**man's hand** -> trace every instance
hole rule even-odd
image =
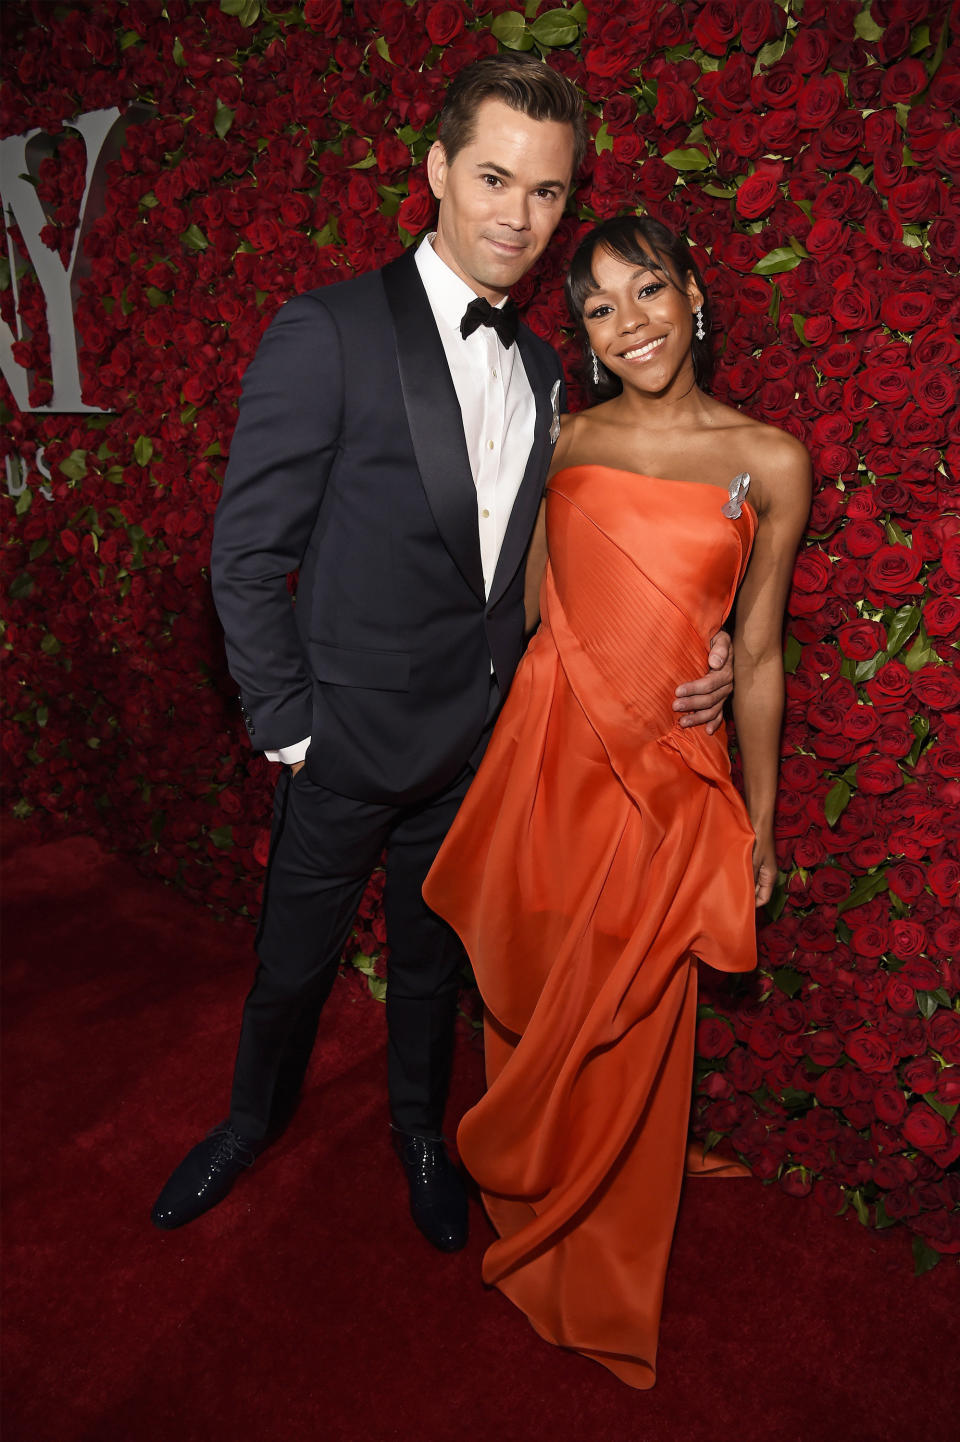
[[[683,727],[705,724],[708,735],[712,735],[722,723],[723,704],[733,690],[732,642],[727,632],[719,631],[712,641],[708,661],[709,673],[698,680],[680,685],[676,689],[673,710],[690,713],[682,717],[679,724]]]

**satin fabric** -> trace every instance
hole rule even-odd
[[[483,1276],[520,1306],[542,1337],[596,1358],[633,1387],[652,1387],[665,1273],[684,1169],[696,1023],[696,957],[723,971],[746,971],[756,966],[752,832],[741,798],[732,785],[725,733],[680,727],[672,706],[675,685],[705,673],[709,642],[729,611],[751,549],[757,518],[746,504],[736,520],[721,514],[727,494],[715,485],[664,480],[591,464],[567,468],[553,476],[546,493],[549,560],[541,597],[542,623],[515,678],[483,763],[425,884],[424,896],[465,942],[485,1004],[487,1093],[461,1121],[457,1143],[499,1236],[484,1255]]]

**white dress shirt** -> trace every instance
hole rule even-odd
[[[535,418],[535,400],[517,346],[504,347],[492,326],[479,325],[466,339],[460,333],[460,323],[468,305],[477,295],[434,251],[432,233],[419,245],[415,259],[438,329],[461,411],[467,448],[476,491],[478,528],[485,593],[489,594],[505,533],[533,442]],[[264,751],[267,759],[292,765],[306,757],[310,737],[275,751]]]

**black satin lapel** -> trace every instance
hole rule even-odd
[[[522,480],[512,509],[491,588],[490,605],[495,603],[511,581],[523,559],[531,537],[553,449],[550,433],[553,417],[551,394],[557,378],[539,348],[535,346],[528,331],[522,325],[517,338],[517,344],[536,403],[534,437]]]
[[[381,273],[395,331],[399,371],[407,418],[423,486],[440,535],[462,574],[480,600],[485,598],[478,525],[476,493],[464,435],[461,411],[436,324],[411,250],[385,267]]]

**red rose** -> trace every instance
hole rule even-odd
[[[926,1024],[926,1031],[931,1049],[941,1055],[949,1064],[960,1065],[960,1014],[940,1008]]]
[[[926,1153],[945,1147],[949,1139],[947,1125],[944,1119],[925,1103],[919,1103],[911,1107],[901,1129],[905,1141],[912,1147]]]
[[[940,416],[956,409],[958,402],[958,382],[955,374],[943,366],[931,366],[923,369],[914,375],[912,384],[914,395],[921,410],[928,416]]]
[[[911,58],[903,61],[884,72],[881,84],[881,96],[884,104],[891,105],[899,103],[907,103],[927,87],[928,79],[926,69],[919,60]]]
[[[696,1034],[696,1050],[699,1055],[706,1058],[719,1058],[727,1055],[734,1045],[734,1036],[729,1026],[720,1018],[707,1016],[699,1021]]]
[[[925,665],[913,677],[913,690],[919,701],[924,705],[932,709],[942,711],[953,711],[960,706],[960,673],[945,666],[937,667]]]
[[[438,46],[449,45],[465,29],[465,19],[463,7],[458,0],[437,0],[426,13],[426,29],[432,43]]]
[[[797,99],[797,115],[800,125],[806,130],[818,130],[825,126],[838,112],[844,101],[843,83],[839,75],[833,73],[826,75],[816,75],[804,85]]]
[[[941,904],[946,905],[955,899],[960,891],[960,863],[947,859],[934,862],[928,870],[927,877],[931,889]]]
[[[873,704],[882,710],[899,709],[911,694],[913,678],[901,661],[895,659],[886,663],[880,670],[875,677],[866,683],[866,688]]]
[[[737,35],[740,29],[739,4],[734,0],[708,0],[694,22],[693,33],[698,45],[709,54],[719,56],[724,54],[730,41]]]
[[[857,766],[857,787],[863,793],[869,795],[885,794],[898,789],[903,785],[903,775],[895,761],[887,757],[879,756],[862,760]]]
[[[835,1032],[828,1030],[821,1030],[808,1035],[805,1039],[805,1047],[807,1054],[816,1066],[829,1068],[835,1066],[843,1053],[843,1044]]]
[[[782,178],[782,165],[768,167],[760,167],[738,188],[736,196],[736,209],[738,214],[748,220],[755,219],[764,214],[778,198],[780,182]]]
[[[939,1068],[936,1062],[930,1057],[914,1058],[901,1067],[901,1075],[906,1086],[915,1093],[922,1095],[933,1090],[937,1083]]]
[[[874,1093],[873,1099],[875,1111],[880,1121],[890,1126],[897,1126],[906,1114],[907,1104],[905,1096],[894,1084],[878,1088]]]
[[[880,622],[866,620],[844,624],[837,631],[837,641],[844,655],[856,660],[870,659],[886,646],[887,637],[885,628]],[[848,526],[844,534],[847,538],[853,528]],[[877,526],[878,540],[883,534]],[[868,549],[857,554],[870,554]]]

